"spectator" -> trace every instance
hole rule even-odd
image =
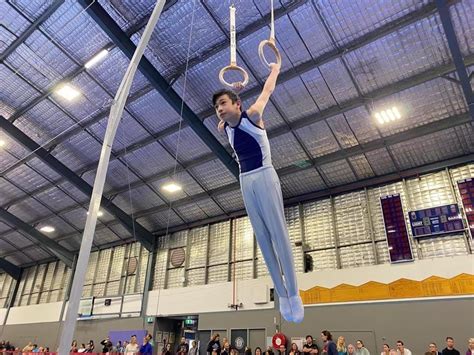
[[[255,350],[255,355],[262,355],[262,349],[260,347],[256,347]]]
[[[244,355],[252,355],[252,351],[250,347],[246,346],[245,348]]]
[[[86,352],[86,347],[84,343],[78,348],[77,352],[80,353],[82,353]]]
[[[442,355],[460,355],[460,352],[456,349],[454,347],[454,340],[452,337],[448,336],[447,338],[446,336],[446,348],[442,350]]]
[[[439,351],[437,346],[436,343],[432,342],[429,344],[428,351],[424,354],[429,353],[432,355],[442,355],[440,351]]]
[[[111,342],[109,337],[107,336],[105,339],[100,342],[100,343],[103,347],[102,351],[103,353],[107,353],[111,351],[113,346],[112,342]]]
[[[132,335],[130,341],[125,350],[126,354],[128,355],[132,355],[138,352],[139,350],[139,344],[138,346],[136,335]]]
[[[304,355],[314,354],[318,354],[319,350],[317,345],[313,342],[313,338],[311,335],[307,335],[306,338],[306,342],[303,346],[303,350]]]
[[[347,347],[347,354],[350,355],[356,354],[356,350],[354,345],[353,344],[349,344]]]
[[[468,350],[466,351],[466,355],[474,355],[474,338],[470,338],[468,341]]]
[[[296,343],[292,343],[291,346],[289,355],[300,355],[300,352]]]
[[[95,348],[94,341],[92,340],[90,340],[88,344],[87,352],[91,353],[94,352]]]
[[[400,340],[397,340],[396,347],[397,345],[397,354],[402,355],[412,355],[411,351],[404,346],[404,342]]]
[[[171,349],[171,345],[169,342],[164,348],[162,352],[162,355],[172,355]]]
[[[147,334],[143,339],[143,344],[141,345],[139,350],[140,354],[145,355],[145,354],[150,355],[153,353],[153,349],[150,343],[150,341],[152,337],[150,334]]]
[[[78,345],[77,340],[73,340],[71,344],[70,351],[71,353],[75,353],[78,352]]]
[[[357,340],[356,345],[357,349],[356,350],[356,354],[359,355],[370,355],[370,353],[367,348],[366,349],[362,340]]]
[[[223,348],[221,352],[221,355],[230,355],[230,344],[226,341],[227,342],[223,342]]]
[[[219,334],[217,333],[215,333],[211,338],[208,344],[207,348],[207,352],[208,354],[212,354],[215,353],[216,355],[220,355],[221,349],[220,343],[219,340]]]
[[[273,348],[270,346],[268,346],[266,350],[264,355],[274,355]]]
[[[25,352],[31,352],[33,350],[33,346],[32,342],[29,342],[28,345],[25,346],[22,351]]]
[[[383,349],[381,353],[381,355],[390,355],[390,346],[387,344],[383,344]]]
[[[181,337],[181,340],[176,349],[176,354],[179,355],[187,355],[189,350],[189,346],[186,342],[186,341],[185,337]]]
[[[343,336],[339,336],[337,340],[336,346],[338,353],[338,355],[347,355],[347,348],[345,344],[345,339]]]
[[[193,340],[191,344],[192,345],[188,352],[188,355],[198,355],[198,352],[197,341]],[[227,355],[229,355],[228,353]]]
[[[338,353],[336,345],[332,340],[332,334],[327,330],[323,330],[321,333],[321,338],[324,344],[324,348],[327,354],[330,355],[337,355]]]
[[[34,353],[38,353],[39,351],[38,345],[37,344],[33,344],[33,349],[30,351]],[[77,353],[77,349],[76,347],[76,351]],[[76,345],[77,347],[77,344]]]

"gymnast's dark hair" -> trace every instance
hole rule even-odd
[[[227,89],[220,89],[213,94],[212,100],[213,106],[215,106],[218,99],[220,97],[224,95],[229,95],[227,96],[231,99],[232,103],[235,103],[236,101],[240,101],[240,98],[238,94],[231,90]]]

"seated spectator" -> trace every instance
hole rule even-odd
[[[252,355],[252,351],[250,347],[246,346],[245,349],[244,354],[247,355]]]
[[[82,353],[86,352],[86,347],[84,343],[78,348],[77,352],[80,353]]]
[[[453,338],[449,336],[446,339],[446,348],[442,350],[442,355],[460,355],[460,352],[456,349],[454,347],[454,338]]]
[[[370,355],[370,353],[367,348],[366,349],[362,340],[357,340],[356,345],[357,349],[356,350],[356,354],[359,355]]]
[[[345,339],[343,336],[339,336],[337,340],[336,346],[338,353],[338,355],[347,355],[347,348],[345,343]]]
[[[466,355],[474,355],[474,338],[470,338],[468,341],[468,350],[466,351]]]
[[[255,355],[262,355],[262,349],[260,347],[256,347],[255,350]]]
[[[405,348],[403,341],[399,340],[397,340],[397,354],[402,355],[412,355],[411,351],[409,349]]]
[[[227,342],[223,342],[223,348],[221,352],[221,355],[230,355],[230,344],[226,341]]]
[[[86,351],[90,353],[94,352],[95,348],[94,341],[92,340],[90,340],[88,344],[87,350],[89,351]]]
[[[381,353],[381,355],[389,355],[390,353],[390,346],[387,344],[383,344],[383,349]]]

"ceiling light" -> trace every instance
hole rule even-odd
[[[98,217],[101,217],[105,214],[103,212],[99,210],[97,214]],[[89,215],[89,211],[87,211],[87,215]]]
[[[6,145],[6,142],[5,141],[0,139],[0,147],[2,147]]]
[[[402,117],[397,107],[393,107],[388,109],[377,112],[373,115],[379,124],[383,124],[391,122],[398,120]]]
[[[107,56],[109,52],[107,49],[103,49],[86,63],[84,66],[84,67],[88,69],[92,67],[98,63],[102,60]]]
[[[182,187],[180,185],[173,183],[169,183],[167,184],[162,186],[162,189],[168,192],[172,192],[170,193],[176,192],[182,190]]]
[[[47,233],[50,233],[55,231],[55,228],[51,226],[44,226],[40,228],[40,231]]]
[[[65,84],[61,86],[55,92],[69,101],[71,101],[76,98],[80,95],[80,92],[78,90],[67,84]]]

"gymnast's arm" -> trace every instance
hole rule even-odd
[[[263,120],[262,118],[263,112],[275,88],[278,76],[280,72],[280,64],[271,63],[271,72],[265,83],[262,91],[260,95],[254,104],[247,110],[247,114],[251,120],[263,128]]]

